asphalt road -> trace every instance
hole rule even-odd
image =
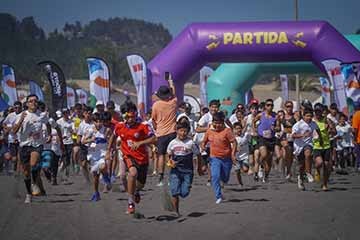
[[[195,177],[191,194],[188,198],[180,202],[181,217],[177,218],[171,213],[164,211],[160,200],[160,189],[156,185],[156,178],[149,177],[145,190],[142,194],[142,200],[136,209],[145,217],[141,219],[136,219],[130,215],[125,214],[127,206],[127,195],[119,190],[119,185],[114,184],[114,191],[110,193],[101,195],[102,200],[95,203],[89,201],[91,194],[90,187],[85,184],[81,176],[72,176],[72,183],[68,185],[51,186],[46,184],[48,197],[36,197],[30,206],[23,203],[24,198],[18,199],[14,197],[14,178],[0,174],[0,239],[109,239],[259,239],[360,239],[360,174],[352,173],[348,175],[332,175],[332,181],[329,192],[322,192],[318,183],[306,184],[307,190],[303,192],[299,191],[295,182],[289,183],[273,173],[270,177],[270,182],[265,184],[252,182],[252,178],[244,176],[245,187],[239,187],[233,175],[229,184],[225,186],[224,195],[227,201],[216,206],[213,193],[210,187],[206,187],[206,177]],[[19,189],[22,194],[24,189],[22,182]]]

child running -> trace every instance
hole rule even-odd
[[[210,128],[206,132],[201,147],[203,151],[206,147],[206,143],[210,143],[210,161],[211,177],[212,187],[215,193],[216,200],[216,204],[220,204],[224,199],[221,190],[220,181],[226,183],[229,181],[232,164],[236,162],[236,151],[237,145],[235,137],[231,129],[225,127],[225,117],[223,112],[218,112],[213,115],[213,120]]]
[[[90,144],[88,150],[88,159],[90,162],[91,168],[91,172],[94,177],[94,184],[93,182],[94,189],[94,193],[91,200],[95,202],[100,200],[99,185],[99,181],[100,173],[102,174],[104,182],[105,182],[107,190],[110,190],[111,188],[110,178],[107,171],[106,160],[105,162],[106,152],[109,144],[107,140],[111,134],[111,129],[104,127],[102,114],[97,112],[93,114],[94,127],[90,129],[88,133],[82,142],[82,144]]]
[[[236,163],[234,166],[234,171],[235,169],[237,179],[240,186],[243,186],[243,184],[241,176],[241,171],[245,173],[247,173],[249,169],[249,149],[248,144],[249,138],[250,136],[248,132],[242,133],[243,132],[243,128],[242,127],[241,122],[235,122],[233,125],[233,130],[236,140],[237,144],[236,159]]]
[[[149,160],[146,145],[156,142],[156,138],[148,125],[141,122],[141,119],[137,118],[137,110],[136,105],[131,102],[127,102],[122,108],[122,114],[124,114],[125,122],[119,122],[115,127],[113,136],[111,136],[108,148],[108,154],[110,157],[111,147],[117,137],[121,137],[121,149],[124,161],[128,170],[128,184],[127,188],[128,192],[128,208],[127,213],[131,214],[135,213],[135,202],[137,205],[140,201],[140,191],[145,186]]]
[[[194,154],[198,156],[198,164],[200,164],[201,158],[198,147],[191,138],[189,138],[188,134],[190,130],[190,125],[185,122],[179,122],[176,126],[177,137],[171,141],[167,149],[167,153],[169,154],[169,160],[168,165],[171,169],[170,174],[170,186],[173,206],[178,216],[180,216],[179,209],[179,196],[183,198],[187,197],[189,195],[192,183],[193,177],[193,156]]]

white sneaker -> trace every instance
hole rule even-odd
[[[310,183],[314,182],[314,178],[313,177],[310,173],[306,173],[307,178],[309,183]]]
[[[32,195],[30,194],[26,194],[26,197],[24,203],[27,204],[31,203],[32,199]]]
[[[206,184],[206,186],[211,186],[211,182],[209,180]]]
[[[305,190],[305,188],[303,182],[304,181],[300,178],[300,174],[298,177],[298,188],[303,191]]]
[[[218,204],[219,204],[224,200],[222,198],[218,198],[215,203]]]
[[[156,185],[159,187],[163,186],[164,185],[163,181],[161,181]]]
[[[292,180],[291,179],[291,174],[287,174],[286,178],[284,178],[288,181]]]
[[[32,184],[32,195],[36,196],[40,195],[41,192],[39,187],[35,184]]]
[[[259,169],[258,176],[260,179],[264,177],[264,172],[262,167]]]

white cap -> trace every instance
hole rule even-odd
[[[62,117],[62,113],[59,109],[57,112],[56,110],[56,114],[58,118],[61,118]]]
[[[99,105],[105,105],[103,101],[99,100],[96,102],[96,106]]]

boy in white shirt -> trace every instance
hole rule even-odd
[[[241,171],[247,173],[249,169],[249,148],[248,144],[249,138],[250,136],[248,132],[243,133],[242,135],[243,129],[241,123],[242,122],[235,122],[233,125],[233,131],[237,142],[236,161],[237,161],[234,167],[239,185],[243,185],[242,179],[241,176]]]
[[[312,154],[312,147],[313,149],[312,141],[313,131],[317,128],[316,124],[312,120],[313,114],[311,110],[306,109],[303,114],[303,118],[292,127],[292,137],[294,140],[294,154],[297,158],[300,166],[299,168],[298,185],[299,190],[305,190],[304,181],[304,177],[305,169],[307,170],[306,173],[309,182],[315,181],[311,174]]]
[[[336,127],[337,132],[336,141],[337,145],[336,147],[337,157],[339,165],[339,173],[343,173],[342,174],[346,173],[345,170],[345,162],[349,163],[350,161],[350,157],[352,153],[352,145],[353,147],[352,140],[353,138],[352,133],[352,129],[351,125],[347,122],[347,116],[342,113],[340,113],[338,123]]]

